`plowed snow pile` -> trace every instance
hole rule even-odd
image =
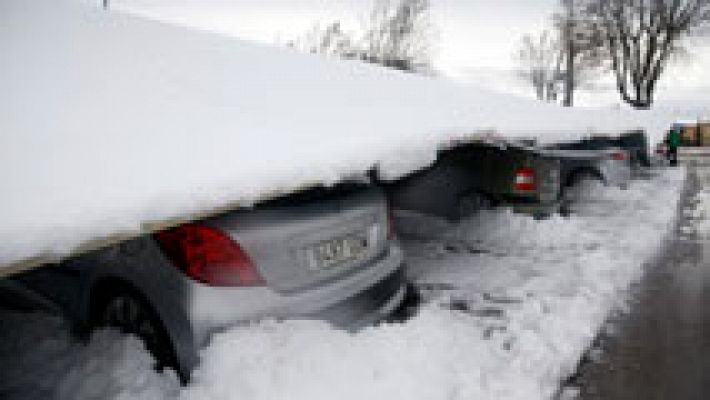
[[[330,183],[375,167],[387,177],[395,177],[426,165],[434,159],[436,148],[455,137],[496,133],[501,136],[537,136],[544,143],[592,132],[618,132],[627,128],[646,127],[652,135],[658,134],[674,120],[664,113],[611,110],[568,110],[444,80],[412,75],[351,61],[333,61],[259,45],[99,9],[75,0],[3,0],[0,4],[0,150],[0,269],[41,255],[45,260],[64,256],[83,245],[109,237],[145,232],[154,223],[190,218],[225,207],[249,205],[261,199],[316,183]]]
[[[271,400],[393,399],[412,400],[492,399],[519,400],[549,399],[573,369],[610,311],[624,306],[625,290],[643,273],[643,264],[653,258],[674,226],[685,171],[681,169],[659,172],[652,180],[635,181],[627,191],[609,189],[596,205],[595,215],[556,217],[541,221],[503,211],[488,212],[455,226],[433,224],[420,216],[399,216],[399,222],[416,236],[403,240],[411,276],[423,292],[425,301],[421,312],[408,322],[369,328],[356,333],[343,332],[314,321],[273,322],[265,321],[219,334],[201,354],[202,360],[190,385],[180,388],[173,374],[153,372],[149,358],[136,340],[110,332],[98,332],[86,347],[73,342],[57,317],[4,313],[0,319],[0,397],[8,399],[43,398],[75,399],[165,399],[224,400],[228,399]]]

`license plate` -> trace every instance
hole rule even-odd
[[[352,235],[321,242],[312,247],[310,253],[310,268],[316,270],[328,269],[340,264],[357,259],[366,251],[368,244],[367,238],[363,235]]]

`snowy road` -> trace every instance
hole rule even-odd
[[[710,398],[710,296],[710,196],[710,159],[696,156],[684,157],[692,163],[689,168],[689,195],[683,203],[683,215],[676,238],[668,244],[661,258],[649,266],[649,272],[634,291],[630,312],[611,320],[591,354],[590,362],[584,363],[577,378],[571,384],[570,391],[578,391],[580,400],[617,400],[636,399],[659,400],[667,399],[688,400],[702,400]]]
[[[425,302],[418,315],[404,323],[388,324],[349,334],[316,321],[265,321],[217,335],[201,355],[202,361],[189,386],[181,388],[172,373],[156,373],[150,368],[151,360],[137,340],[111,332],[99,332],[85,345],[74,342],[61,319],[40,313],[3,312],[0,321],[0,397],[6,399],[50,398],[69,399],[309,399],[511,399],[531,400],[552,398],[562,382],[574,369],[611,311],[625,306],[628,286],[642,277],[642,264],[653,258],[675,223],[677,206],[684,179],[683,170],[658,171],[652,179],[637,181],[627,190],[608,189],[597,201],[595,213],[567,218],[555,217],[541,221],[504,211],[487,212],[453,227],[418,217],[399,215],[398,223],[411,234],[402,241],[408,261],[408,273],[424,293]]]

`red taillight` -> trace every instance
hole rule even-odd
[[[391,209],[389,208],[388,207],[387,214],[387,239],[390,240],[395,239],[396,236],[394,226],[394,217]]]
[[[193,223],[184,225],[154,234],[154,237],[165,254],[173,263],[177,267],[190,277],[200,282],[214,286],[256,286],[263,285],[264,281],[256,269],[252,261],[240,246],[221,231],[201,224]]]
[[[624,151],[614,151],[611,156],[612,159],[618,161],[623,161],[628,159],[628,156],[626,152]]]
[[[533,169],[529,168],[521,168],[516,171],[515,176],[514,189],[520,191],[534,191],[536,187],[535,184],[535,173]]]

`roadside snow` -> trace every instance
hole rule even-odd
[[[692,206],[684,209],[684,213],[689,217],[690,224],[681,227],[681,230],[684,235],[690,236],[694,236],[702,240],[710,239],[710,191],[700,190],[691,201]]]
[[[171,373],[159,374],[150,369],[147,355],[135,340],[104,331],[94,336],[87,347],[72,343],[56,318],[3,313],[0,322],[0,398],[25,399],[37,393],[58,395],[58,399],[149,399],[222,400],[231,399],[270,400],[465,399],[531,400],[552,398],[562,380],[571,373],[610,311],[624,306],[625,290],[644,273],[642,265],[654,256],[673,227],[685,172],[681,169],[661,171],[652,180],[634,181],[629,190],[609,189],[598,202],[599,210],[594,216],[555,217],[541,221],[504,211],[488,212],[457,225],[433,224],[425,218],[401,214],[396,221],[412,235],[403,240],[411,276],[424,293],[425,303],[419,315],[402,324],[388,324],[349,334],[316,321],[262,322],[217,334],[201,355],[202,360],[190,385],[180,389]]]
[[[106,12],[74,0],[5,0],[0,3],[0,179],[3,195],[0,201],[0,270],[39,257],[38,262],[59,258],[88,245],[101,244],[101,240],[145,233],[160,224],[198,217],[218,210],[249,205],[268,197],[318,183],[330,184],[376,167],[384,177],[394,178],[431,163],[438,147],[457,137],[496,134],[501,137],[534,136],[546,142],[597,132],[613,132],[642,126],[655,136],[678,117],[663,113],[614,110],[564,109],[445,80],[412,75],[355,62],[332,61],[113,12]]]
[[[687,218],[688,224],[680,227],[682,234],[687,238],[693,238],[701,240],[706,240],[710,239],[710,175],[706,168],[697,168],[696,173],[696,178],[700,186],[698,191],[690,201],[690,205],[684,208],[683,212]],[[705,149],[698,149],[699,152],[703,152]]]

